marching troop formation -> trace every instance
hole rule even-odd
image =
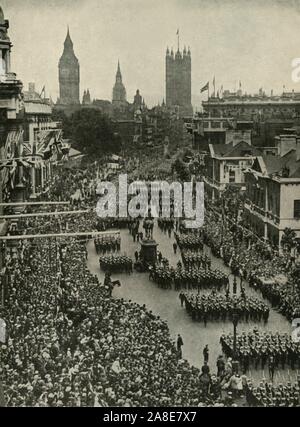
[[[5,317],[8,325],[8,338],[6,344],[1,346],[1,377],[7,406],[15,407],[110,406],[189,406],[206,405],[207,399],[202,393],[198,369],[190,366],[186,360],[179,360],[175,344],[171,339],[167,323],[142,306],[122,299],[110,298],[110,288],[101,282],[86,268],[85,247],[75,239],[67,239],[64,255],[58,260],[62,276],[59,282],[54,263],[50,262],[48,242],[39,241],[36,247],[21,248],[9,262],[12,283],[5,301],[5,307],[0,310],[1,317]],[[55,253],[55,244],[50,246],[52,260]]]
[[[110,275],[106,274],[103,285],[87,268],[85,243],[77,239],[62,239],[54,243],[40,239],[36,246],[29,243],[28,251],[21,251],[8,262],[11,282],[4,309],[1,313],[8,323],[8,339],[6,345],[2,346],[1,373],[7,406],[34,406],[38,407],[85,406],[215,406],[233,405],[235,400],[222,398],[221,387],[215,376],[206,373],[209,368],[206,364],[201,371],[179,357],[178,349],[171,337],[166,322],[139,304],[111,297]],[[227,378],[231,379],[232,371],[228,362]],[[57,265],[52,261],[57,257]],[[109,256],[113,264],[114,258]]]
[[[211,260],[207,255],[200,252],[193,251],[188,249],[189,250],[181,250],[181,252],[183,263],[187,268],[194,266],[194,267],[201,268],[201,267],[205,269],[207,268],[211,268]]]
[[[255,329],[253,332],[237,334],[236,353],[235,357],[243,364],[245,371],[248,369],[251,364],[257,369],[260,365],[263,369],[268,364],[270,369],[272,370],[278,367],[284,368],[286,364],[293,369],[300,368],[300,343],[293,342],[291,335],[287,334],[280,335],[279,332],[267,332],[261,333]],[[233,358],[234,352],[234,338],[232,334],[227,335],[223,335],[220,340],[225,355]]]
[[[293,384],[289,381],[285,386],[281,383],[276,386],[274,384],[265,382],[260,382],[259,387],[254,387],[251,381],[248,381],[246,392],[246,396],[247,402],[249,406],[262,407],[300,407],[300,391],[299,382]]]
[[[160,405],[173,406],[211,405],[221,400],[221,377],[234,389],[234,382],[240,384],[240,377],[233,372],[232,357],[240,361],[245,373],[252,364],[255,368],[268,366],[271,374],[278,367],[299,368],[300,345],[293,342],[288,334],[251,332],[237,335],[236,346],[232,334],[222,336],[220,341],[227,360],[217,359],[218,379],[210,374],[208,349],[201,372],[184,360],[170,336],[166,322],[136,303],[110,297],[114,284],[108,273],[103,284],[86,268],[85,246],[74,238],[66,242],[67,255],[58,260],[63,275],[59,277],[49,258],[47,243],[41,242],[32,254],[26,253],[11,261],[12,285],[3,316],[8,320],[9,339],[3,349],[3,363],[2,374],[7,401],[9,406],[156,406]],[[150,270],[149,277],[163,288],[185,289],[179,295],[182,304],[195,320],[232,320],[233,312],[240,319],[252,321],[268,320],[269,308],[258,299],[246,296],[241,286],[241,296],[229,295],[229,278],[221,271],[211,269],[210,259],[202,253],[203,241],[211,245],[215,254],[222,257],[234,272],[244,277],[256,277],[266,270],[266,276],[284,271],[277,257],[270,261],[268,271],[265,260],[255,245],[247,250],[237,237],[237,232],[228,227],[223,230],[214,216],[209,214],[203,235],[199,233],[176,234],[176,241],[182,253],[184,269],[180,262],[176,269],[169,266],[168,260],[159,255],[158,264]],[[299,406],[299,387],[291,384],[275,386],[266,383],[255,388],[248,381],[247,400],[251,406]],[[283,314],[291,316],[297,302],[295,289],[276,285],[261,288],[262,294],[278,307]],[[133,267],[132,259],[125,255],[110,254],[99,257],[100,268],[107,272],[131,272]],[[81,220],[55,221],[55,230],[68,229],[80,230],[97,228],[93,215],[88,215],[88,225]],[[143,237],[139,231],[139,220],[120,219],[110,223],[99,221],[98,227],[128,227],[135,241]],[[103,254],[120,250],[120,240],[107,236],[95,239],[96,251]],[[87,174],[83,185],[81,205],[87,200],[95,202]],[[226,289],[226,295],[185,292],[194,289],[199,291],[212,288],[217,290]],[[160,227],[166,232],[178,226],[177,221],[160,221]],[[53,224],[41,224],[37,220],[32,226],[40,231],[44,228],[50,231]],[[72,172],[65,172],[71,174],[67,182],[73,187]],[[53,245],[51,259],[55,258]],[[85,174],[78,175],[79,182]]]
[[[99,236],[94,239],[94,243],[97,254],[99,253],[103,253],[104,254],[108,252],[112,252],[119,251],[121,246],[121,239],[119,235],[106,235],[102,236]]]
[[[131,258],[125,255],[108,255],[104,256],[101,256],[99,259],[100,268],[104,271],[108,271],[112,273],[117,273],[122,272],[131,273],[133,270],[133,262]]]
[[[234,296],[218,294],[213,291],[212,293],[203,295],[190,292],[182,292],[178,295],[181,301],[181,305],[185,304],[187,312],[191,315],[194,320],[204,321],[205,325],[209,321],[220,321],[232,320],[233,314],[237,315],[239,320],[252,321],[262,321],[267,322],[269,315],[269,308],[257,298],[247,296],[245,295],[239,296],[233,295]]]
[[[157,222],[158,224],[158,226],[161,230],[165,231],[169,230],[173,230],[175,224],[176,226],[177,222],[175,219],[176,218],[163,218],[159,217]]]
[[[175,233],[175,237],[178,245],[180,249],[185,249],[185,248],[189,249],[193,249],[197,251],[202,250],[203,250],[203,239],[200,233],[198,232],[190,233],[182,234]]]
[[[137,220],[133,218],[115,217],[108,217],[104,218],[97,218],[97,230],[100,231],[104,231],[110,228],[114,228],[121,229],[127,228],[131,229],[133,225],[134,224],[135,224]]]
[[[158,266],[154,266],[152,270],[150,270],[149,278],[159,285],[161,287],[167,289],[172,289],[174,283],[175,290],[186,289],[196,289],[200,290],[215,287],[219,289],[228,285],[228,277],[218,270],[206,270],[202,268],[191,268],[187,269],[170,267],[166,265],[162,267]]]

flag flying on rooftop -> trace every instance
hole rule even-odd
[[[201,88],[200,93],[205,92],[203,91],[209,90],[209,82],[207,82],[207,84]]]

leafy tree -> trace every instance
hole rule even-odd
[[[84,108],[73,113],[69,119],[63,112],[57,112],[56,114],[58,119],[62,121],[64,134],[65,138],[69,138],[73,141],[73,146],[83,153],[91,157],[97,157],[109,153],[117,153],[120,151],[122,143],[120,135],[114,133],[113,125],[110,119],[99,110],[91,108]]]
[[[190,175],[188,167],[180,158],[177,158],[173,164],[172,165],[172,172],[174,172],[175,171],[181,181],[187,181],[190,179]]]
[[[66,139],[67,139],[71,138],[72,134],[71,133],[72,126],[71,128],[71,119],[67,116],[63,110],[54,110],[52,114],[52,117],[54,121],[58,121],[62,122],[63,137]]]
[[[296,233],[292,229],[287,227],[286,229],[285,227],[281,240],[281,246],[289,251],[291,251],[292,247],[296,246],[295,245],[295,241]]]
[[[298,264],[296,264],[291,274],[291,276],[294,282],[298,284],[300,283],[300,265]]]

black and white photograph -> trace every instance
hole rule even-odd
[[[300,0],[0,0],[0,407],[87,407],[100,422],[136,423],[163,422],[198,422],[202,408],[300,407]]]

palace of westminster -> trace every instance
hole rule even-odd
[[[248,214],[247,221],[250,228],[257,234],[278,245],[285,228],[291,228],[300,237],[300,94],[293,91],[277,95],[268,95],[260,88],[258,95],[248,95],[242,92],[241,85],[236,92],[223,91],[219,93],[213,92],[207,101],[202,101],[202,112],[193,115],[191,96],[191,50],[185,48],[181,51],[167,48],[165,58],[165,100],[159,106],[148,109],[141,93],[137,90],[132,103],[128,102],[126,90],[122,76],[120,64],[118,60],[115,82],[112,91],[112,101],[93,99],[89,89],[84,89],[82,100],[80,94],[80,62],[76,56],[69,29],[65,39],[63,52],[58,64],[59,86],[59,97],[56,104],[38,94],[32,82],[27,91],[23,89],[22,82],[11,69],[10,59],[12,44],[9,37],[9,24],[0,6],[0,157],[5,163],[1,171],[0,202],[5,198],[5,192],[12,175],[8,169],[14,170],[14,187],[10,197],[12,201],[27,197],[23,191],[30,191],[30,197],[36,197],[43,191],[51,173],[51,162],[39,161],[25,168],[19,163],[26,152],[28,157],[39,159],[39,152],[52,156],[46,151],[50,146],[49,140],[56,142],[62,138],[61,123],[53,119],[53,110],[62,110],[67,115],[84,108],[94,108],[109,116],[124,141],[142,144],[162,143],[168,138],[175,121],[186,130],[194,146],[202,156],[206,165],[205,188],[209,197],[217,199],[228,186],[235,186],[246,192]],[[155,126],[158,130],[164,129],[155,143],[153,136]],[[144,130],[145,115],[154,122],[147,122]]]
[[[167,48],[166,55],[166,72],[165,76],[166,90],[166,101],[162,102],[168,109],[180,111],[180,115],[192,115],[191,92],[191,53],[189,48],[187,51],[185,47],[182,53],[179,48],[175,54]],[[80,66],[79,61],[75,55],[73,43],[68,29],[67,35],[65,40],[63,53],[59,61],[59,98],[57,102],[57,107],[68,110],[80,105]],[[145,102],[137,89],[132,106],[127,100],[126,89],[122,80],[122,76],[120,62],[118,61],[115,83],[112,92],[112,101],[110,105],[107,101],[97,100],[92,101],[89,89],[83,91],[82,105],[92,105],[101,107],[110,112],[117,112],[117,115],[132,110],[143,109],[145,106]]]

